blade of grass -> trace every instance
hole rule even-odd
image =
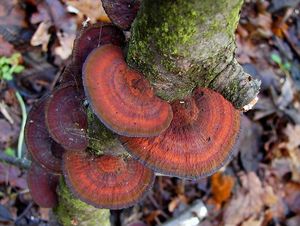
[[[20,131],[18,140],[17,155],[18,158],[22,158],[22,150],[24,139],[24,132],[26,121],[27,116],[26,107],[24,101],[22,97],[16,89],[15,94],[16,96],[21,108],[22,117],[22,121]]]

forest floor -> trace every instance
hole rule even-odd
[[[251,111],[244,114],[242,122],[243,130],[240,135],[241,143],[239,151],[229,165],[211,177],[195,181],[189,181],[166,177],[158,177],[152,191],[140,204],[126,210],[112,211],[112,221],[117,225],[126,225],[131,222],[140,221],[147,225],[158,225],[176,217],[194,203],[201,203],[205,218],[201,219],[201,226],[239,225],[244,226],[300,226],[300,7],[299,0],[287,0],[253,1],[247,0],[242,10],[240,22],[236,34],[238,60],[249,74],[262,81],[262,85],[258,102]],[[34,102],[46,92],[52,90],[62,70],[68,62],[76,32],[88,15],[92,23],[107,18],[99,7],[99,0],[47,0],[43,1],[33,0],[1,0],[0,11],[0,157],[4,155],[12,159],[26,155],[26,149],[20,137],[22,120]],[[41,208],[34,204],[28,191],[26,180],[26,170],[0,160],[0,225],[48,225],[49,209]]]

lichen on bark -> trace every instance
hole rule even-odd
[[[128,48],[127,61],[131,67],[135,68],[142,72],[154,87],[156,94],[166,100],[170,101],[183,98],[191,93],[196,86],[210,87],[218,91],[235,105],[235,107],[240,108],[249,103],[257,95],[259,88],[259,82],[253,79],[249,80],[247,76],[240,75],[231,77],[222,73],[230,65],[233,72],[237,70],[231,66],[235,65],[239,71],[239,65],[235,63],[234,53],[235,49],[235,41],[234,34],[239,18],[239,14],[243,1],[241,0],[221,0],[217,1],[205,0],[192,0],[188,1],[184,0],[144,0],[140,11],[132,27],[132,34]],[[222,81],[223,86],[219,86],[214,83]],[[234,91],[229,87],[235,87]],[[249,88],[252,91],[244,91]]]
[[[59,203],[57,207],[53,210],[59,223],[64,226],[74,226],[78,225],[83,226],[94,226],[98,225],[105,226],[110,226],[110,213],[108,209],[98,209],[81,201],[73,196],[71,192],[66,185],[62,177],[61,178],[58,189]]]
[[[95,155],[101,155],[105,153],[122,154],[124,153],[124,149],[122,145],[115,134],[103,125],[96,115],[95,115],[91,109],[92,108],[88,108],[87,110],[88,120],[88,143],[89,151],[93,153]]]

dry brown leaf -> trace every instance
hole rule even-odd
[[[272,15],[269,13],[265,12],[263,13],[259,13],[257,17],[255,18],[249,18],[250,21],[252,25],[256,26],[256,30],[250,35],[255,36],[267,38],[271,37],[273,34],[271,29],[272,27]]]
[[[287,149],[290,158],[292,175],[292,179],[295,181],[300,182],[300,148],[299,150],[300,142],[300,125],[296,125],[294,126],[290,124],[289,123],[284,131],[284,132],[288,138],[288,142],[284,142],[279,145],[279,148],[283,148]]]
[[[241,226],[261,226],[263,221],[263,217],[261,217],[258,219],[256,219],[252,217],[253,218],[250,218],[244,222],[243,222]]]
[[[14,46],[12,45],[4,39],[2,35],[0,35],[0,56],[11,56],[12,54],[15,50],[14,51]]]
[[[216,172],[211,178],[211,186],[213,198],[217,205],[222,205],[222,203],[228,200],[231,194],[234,184],[234,180],[231,176],[227,175],[224,175],[220,172]]]
[[[294,126],[290,124],[288,124],[287,127],[284,132],[289,138],[289,140],[287,144],[287,148],[290,149],[294,149],[298,148],[299,145],[300,147],[300,125],[296,125]]]
[[[233,198],[228,202],[224,210],[223,218],[224,224],[228,226],[237,225],[241,223],[246,219],[251,218],[255,219],[260,218],[260,216],[264,206],[270,207],[270,206],[275,204],[278,201],[276,196],[273,191],[272,187],[268,186],[263,186],[260,180],[254,172],[250,172],[247,174],[241,174],[240,178],[242,186],[237,192]]]
[[[55,51],[55,54],[59,56],[61,59],[65,60],[71,55],[74,41],[76,36],[75,33],[71,34],[73,33],[68,34],[68,33],[57,32],[57,36],[59,40],[60,44],[60,46],[56,47],[54,51]]]
[[[98,20],[100,20],[104,22],[108,22],[110,21],[104,10],[102,6],[102,2],[99,0],[65,0],[65,2],[66,4],[75,8],[79,11],[77,14],[82,20],[86,15],[89,19],[90,17],[91,22],[94,23]]]
[[[285,185],[285,190],[284,188],[286,195],[285,200],[290,210],[294,212],[295,213],[300,214],[300,184],[298,183],[297,183],[290,182]]]
[[[49,221],[49,213],[50,209],[48,208],[40,208],[40,212],[39,210],[41,216],[41,220],[42,219],[46,221]]]
[[[45,21],[41,23],[40,23],[37,29],[31,39],[30,44],[33,46],[37,46],[42,45],[42,49],[45,53],[48,49],[48,45],[50,38],[51,35],[48,32],[49,29],[51,25],[52,25],[50,21]]]
[[[187,203],[187,198],[183,195],[178,195],[176,198],[172,199],[173,200],[169,203],[168,208],[169,212],[172,212],[170,213],[174,212],[175,209],[182,203],[188,204]]]

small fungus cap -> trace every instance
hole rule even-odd
[[[89,101],[94,112],[107,127],[118,134],[133,137],[146,137],[155,136],[159,134],[169,126],[173,116],[172,110],[169,103],[156,97],[148,81],[140,73],[129,68],[124,60],[122,52],[119,47],[112,45],[105,45],[92,51],[85,62],[83,70],[83,82],[86,95],[89,99]]]
[[[59,84],[63,84],[72,82],[76,84],[76,86],[82,89],[82,81],[81,70],[82,64],[80,68],[80,66],[74,63],[69,63],[64,69],[61,74],[59,80]]]
[[[212,174],[228,162],[237,143],[237,139],[240,128],[240,112],[234,108],[230,102],[226,100],[218,93],[206,88],[199,88],[194,91],[193,96],[183,101],[175,101],[172,105],[174,115],[173,120],[169,128],[164,132],[158,136],[153,138],[136,138],[122,137],[120,138],[123,144],[127,149],[129,153],[136,157],[146,165],[156,171],[168,175],[183,178],[201,178]]]
[[[45,107],[48,97],[44,97],[34,106],[33,106],[28,115],[26,124],[25,129],[25,141],[27,148],[33,159],[44,167],[52,172],[57,173],[61,173],[61,165],[62,161],[60,156],[62,156],[63,149],[51,138],[46,125],[45,120]]]
[[[147,192],[151,188],[154,181],[154,175],[153,171],[145,167],[137,161],[131,158],[124,159],[120,157],[109,155],[105,155],[98,157],[93,156],[86,152],[68,152],[64,154],[63,163],[63,168],[66,181],[68,186],[77,198],[89,204],[98,208],[120,209],[131,206],[138,202]]]
[[[40,206],[46,208],[51,208],[55,207],[58,201],[56,190],[57,185],[59,176],[58,175],[54,175],[49,173],[35,162],[32,162],[31,166],[28,172],[27,179],[29,190],[34,202]]]
[[[47,126],[52,138],[58,143],[62,145],[66,150],[85,150],[88,144],[86,131],[87,129],[87,117],[86,112],[83,106],[83,94],[78,90],[77,86],[73,83],[67,83],[60,86],[55,90],[54,90],[47,103],[46,108],[46,122]]]
[[[134,20],[140,7],[141,1],[142,0],[102,0],[102,5],[104,9],[108,16],[114,24],[124,30],[126,30],[130,28],[132,23]]]
[[[83,27],[75,39],[73,51],[72,55],[73,59],[73,65],[77,65],[80,69],[80,73],[83,64],[88,56],[92,50],[102,45],[108,44],[112,44],[117,46],[121,46],[124,44],[125,38],[122,31],[114,25],[107,23],[99,22],[94,24]]]

